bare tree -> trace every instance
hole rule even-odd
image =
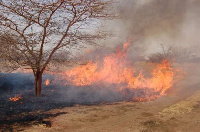
[[[191,53],[192,53],[190,49],[189,48],[179,47],[178,47],[174,45],[165,45],[161,44],[160,47],[160,51],[156,53],[154,53],[149,56],[149,60],[152,62],[159,62],[159,63],[164,60],[168,60],[172,62],[176,61],[177,62],[182,62],[187,61],[191,59]]]
[[[79,47],[80,41],[85,40],[92,38],[99,37],[91,31],[93,26],[99,21],[96,19],[103,18],[107,18],[112,16],[108,12],[108,6],[112,3],[111,0],[43,0],[45,1],[37,0],[0,0],[0,26],[1,36],[9,45],[7,49],[11,54],[9,54],[9,59],[13,60],[19,64],[23,66],[27,66],[31,68],[33,72],[35,79],[35,92],[36,96],[40,96],[41,92],[42,76],[45,70],[45,69],[52,59],[55,53],[61,49],[65,49],[65,52],[70,52],[70,48],[75,47]]]

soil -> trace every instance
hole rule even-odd
[[[45,112],[48,114],[54,114],[64,112],[66,113],[58,116],[44,119],[43,120],[44,123],[28,126],[30,127],[24,127],[22,131],[29,132],[53,132],[57,131],[64,132],[115,132],[200,132],[200,85],[199,79],[200,71],[195,70],[199,66],[192,64],[185,64],[181,66],[187,74],[182,82],[178,85],[174,86],[174,90],[170,92],[167,96],[160,98],[154,101],[146,102],[124,102],[108,104],[102,104],[89,106],[85,106],[77,105],[72,107],[68,107],[60,109],[55,109]]]

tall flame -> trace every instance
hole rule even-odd
[[[150,100],[162,96],[166,95],[166,92],[171,88],[174,83],[174,80],[175,72],[171,65],[167,60],[163,60],[162,64],[157,64],[153,70],[151,72],[150,77],[145,77],[142,71],[138,74],[140,75],[136,75],[136,71],[134,67],[130,65],[127,59],[126,51],[129,45],[129,43],[124,43],[123,48],[122,50],[117,49],[116,52],[104,58],[103,63],[90,61],[85,65],[78,66],[73,68],[73,69],[65,71],[65,72],[62,76],[62,78],[67,80],[67,84],[69,84],[79,86],[86,86],[94,84],[116,84],[120,87],[116,87],[117,90],[129,89],[131,90],[140,89],[144,89],[144,92],[149,92],[150,89],[151,93],[152,94],[148,94],[148,97],[143,97],[139,99],[133,98],[136,100]]]
[[[126,93],[127,89],[132,91],[136,90],[140,90],[143,94],[138,97],[133,97],[133,100],[142,101],[146,100],[150,100],[158,98],[158,97],[166,95],[167,91],[172,87],[175,82],[177,78],[177,70],[180,74],[182,72],[172,67],[171,63],[167,60],[163,60],[163,62],[159,64],[151,64],[150,68],[154,69],[148,73],[140,71],[139,74],[136,68],[132,66],[130,62],[127,58],[127,50],[130,44],[131,43],[127,42],[123,44],[122,49],[117,48],[115,52],[103,58],[103,60],[95,62],[91,61],[84,65],[80,65],[64,72],[55,74],[64,80],[64,85],[86,86],[93,85],[99,85],[104,84],[103,86],[110,84],[115,84],[116,91],[120,91]],[[44,83],[47,87],[50,83],[50,79],[45,79],[47,80]],[[16,101],[21,98],[10,98],[10,101]],[[30,73],[30,70],[24,70],[23,73]],[[87,52],[91,52],[91,51],[87,49]],[[48,74],[52,74],[49,71]]]

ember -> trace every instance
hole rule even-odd
[[[21,96],[14,96],[16,97],[11,97],[10,96],[9,101],[13,101],[14,102],[19,101],[21,98]]]

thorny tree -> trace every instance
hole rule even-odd
[[[111,0],[42,0],[0,0],[0,27],[1,39],[8,45],[4,47],[6,51],[9,59],[16,62],[22,66],[27,66],[31,68],[33,72],[35,79],[35,92],[36,96],[40,96],[41,92],[42,76],[46,68],[58,50],[65,49],[68,54],[70,47],[78,47],[80,40],[96,37],[98,36],[93,36],[94,32],[91,34],[90,28],[95,26],[93,25],[88,28],[90,24],[95,24],[93,19],[106,18],[111,17],[108,12],[108,6],[112,3]]]

